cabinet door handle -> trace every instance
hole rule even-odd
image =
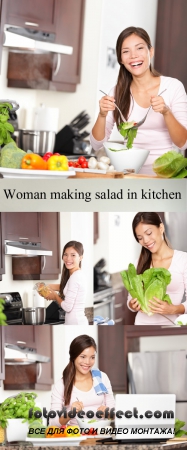
[[[19,240],[28,240],[28,237],[19,237]]]
[[[43,264],[41,269],[42,271],[43,272],[45,268],[46,264],[46,256],[43,256]]]
[[[117,308],[122,307],[124,305],[121,303],[119,304],[115,304],[114,307]]]
[[[41,378],[42,370],[42,365],[40,361],[39,363],[37,363],[38,370],[37,381]]]
[[[26,342],[22,341],[17,341],[17,344],[26,344]]]
[[[25,25],[32,26],[39,27],[39,24],[30,22],[25,22]]]
[[[118,323],[123,321],[123,318],[118,318],[120,319],[115,319],[115,323]]]
[[[56,67],[53,73],[53,76],[57,76],[58,73],[60,68],[61,62],[61,55],[59,52],[57,55],[57,62]]]

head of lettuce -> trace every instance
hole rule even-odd
[[[164,154],[155,160],[153,164],[153,170],[159,177],[168,178],[183,178],[187,176],[187,158],[185,158],[182,154],[175,152],[177,151],[172,150]]]
[[[143,274],[137,275],[136,269],[133,264],[129,264],[128,270],[122,271],[121,275],[124,285],[130,294],[133,299],[137,298],[142,311],[150,316],[154,314],[149,310],[149,301],[152,300],[154,301],[154,296],[160,300],[165,301],[170,304],[172,303],[170,298],[168,294],[166,294],[167,285],[171,283],[171,276],[170,272],[166,269],[162,268],[152,268],[145,270]]]

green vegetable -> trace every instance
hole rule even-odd
[[[185,430],[181,430],[181,429],[185,424],[185,422],[183,421],[178,420],[180,419],[176,419],[175,422],[175,437],[180,437],[184,435],[187,435],[187,431]]]
[[[13,141],[6,145],[1,149],[0,164],[1,167],[9,168],[20,169],[21,167],[21,162],[23,158],[26,154],[26,152],[18,148],[15,142]]]
[[[35,421],[34,412],[39,410],[40,411],[42,410],[36,406],[35,401],[37,394],[30,392],[32,393],[27,393],[21,392],[23,393],[20,393],[14,397],[8,398],[0,405],[0,426],[4,429],[7,425],[7,421],[8,419],[17,418],[24,418],[23,422],[26,422],[31,423]],[[32,415],[31,419],[30,417],[29,419],[29,408],[33,408]],[[39,419],[36,421],[42,423],[42,419]]]
[[[127,149],[128,149],[132,148],[133,142],[137,134],[137,128],[134,128],[134,127],[136,123],[134,122],[122,122],[119,126],[119,130],[120,134],[125,138],[123,139],[127,139]]]
[[[90,423],[97,422],[97,420],[96,419],[92,419],[87,422]]]
[[[4,307],[4,303],[5,303],[4,299],[0,298],[0,325],[7,325],[6,321],[7,319],[6,315],[3,313]]]
[[[35,421],[30,425],[29,429],[32,428],[35,430],[38,429],[47,429],[47,427],[43,426],[41,423],[41,421]],[[46,437],[44,433],[32,433],[32,434],[28,432],[27,437],[32,438],[44,438]]]
[[[168,178],[183,178],[187,176],[187,158],[185,158],[182,154],[175,152],[177,151],[172,150],[164,154],[155,160],[153,164],[153,171],[158,175],[161,177]]]
[[[13,140],[11,137],[10,133],[13,133],[14,129],[14,128],[8,121],[10,117],[9,116],[9,112],[12,108],[12,105],[9,103],[4,102],[6,103],[0,103],[0,145],[7,144]]]
[[[128,268],[129,269],[121,272],[121,276],[124,284],[126,288],[132,297],[137,299],[141,307],[141,310],[150,316],[154,314],[149,310],[149,306],[148,304],[149,300],[154,300],[153,297],[156,297],[170,304],[172,303],[170,297],[166,293],[166,289],[171,280],[171,276],[170,272],[166,269],[162,268],[151,268],[143,272],[143,274],[137,275],[136,269],[133,264],[129,264]]]
[[[182,325],[186,326],[187,324],[187,323],[185,324],[184,325],[182,321],[178,321],[177,324],[177,325],[181,325],[184,326]]]

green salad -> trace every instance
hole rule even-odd
[[[164,154],[155,160],[153,164],[153,171],[159,176],[165,178],[183,178],[187,176],[187,158],[186,158],[180,153],[175,152],[177,151],[172,150]]]
[[[127,142],[126,146],[128,150],[129,149],[132,148],[133,144],[133,142],[137,134],[137,128],[135,128],[136,124],[136,122],[132,121],[130,122],[122,122],[119,126],[118,128],[120,133],[124,138]]]
[[[128,269],[121,272],[121,276],[124,284],[126,288],[132,297],[133,298],[137,298],[141,308],[141,310],[149,316],[152,316],[153,314],[149,309],[149,301],[156,297],[163,301],[165,301],[169,304],[172,303],[170,298],[168,294],[166,294],[167,285],[171,282],[171,276],[170,272],[166,269],[162,268],[152,268],[145,270],[143,274],[138,275],[135,267],[133,264],[129,264]]]

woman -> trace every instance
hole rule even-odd
[[[115,104],[119,107],[127,122],[133,121],[137,122],[143,119],[150,106],[152,107],[143,125],[138,128],[137,136],[134,141],[133,146],[136,148],[143,148],[148,149],[150,153],[140,173],[150,174],[155,174],[152,169],[152,165],[155,159],[168,151],[173,149],[173,144],[182,150],[186,149],[187,133],[187,100],[184,87],[181,82],[173,78],[162,76],[151,67],[151,60],[154,54],[154,50],[151,44],[150,38],[146,31],[141,28],[129,27],[120,34],[117,41],[116,50],[118,61],[120,67],[117,84],[110,92],[108,96],[102,97],[100,101],[100,111],[96,122],[92,130],[90,141],[94,149],[98,150],[102,147],[103,143],[109,139],[115,122],[118,126],[122,121]],[[158,94],[166,90],[160,97]]]
[[[81,263],[83,256],[84,251],[82,243],[75,241],[69,241],[64,247],[62,255],[63,262],[64,262],[60,284],[51,284],[47,286],[50,288],[49,294],[44,296],[48,300],[53,300],[57,302],[66,313],[65,318],[65,325],[88,325],[88,321],[84,313],[84,308],[86,296],[86,282],[83,274],[81,270]]]
[[[79,335],[71,342],[69,351],[70,359],[69,363],[63,371],[63,377],[54,386],[52,392],[51,409],[57,411],[61,411],[64,405],[67,409],[67,413],[75,408],[77,413],[82,410],[86,413],[86,412],[90,410],[96,413],[97,409],[104,412],[107,407],[110,409],[114,407],[114,399],[110,382],[106,374],[96,369],[92,369],[95,363],[96,348],[96,344],[93,338],[87,335]],[[76,425],[77,423],[76,418],[65,418],[56,416],[56,418],[50,420],[50,424],[58,426],[67,424]]]
[[[187,253],[182,251],[174,250],[170,247],[164,232],[164,225],[159,215],[155,212],[138,212],[133,220],[132,226],[135,239],[139,242],[142,247],[139,259],[137,263],[137,273],[140,274],[151,267],[166,268],[171,274],[171,282],[167,287],[167,294],[171,297],[172,305],[155,297],[154,300],[149,300],[150,310],[154,315],[149,316],[140,310],[140,306],[137,299],[128,298],[128,308],[135,312],[138,312],[135,319],[135,325],[171,325],[171,321],[174,322],[177,317],[182,314],[187,313],[187,300],[182,303],[183,295],[187,288]]]

